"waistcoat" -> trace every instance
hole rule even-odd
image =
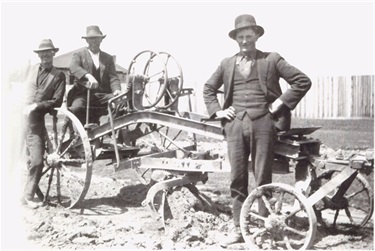
[[[93,65],[92,70],[93,74],[92,74],[96,80],[97,80],[99,84],[101,84],[100,71],[100,67],[97,68],[97,70],[94,64]]]
[[[242,120],[246,112],[252,120],[253,120],[262,116],[268,112],[268,104],[265,98],[265,95],[260,85],[256,63],[256,60],[251,69],[249,76],[246,78],[241,74],[237,67],[235,67],[234,79],[233,94],[233,101],[232,105],[235,109],[237,118]]]

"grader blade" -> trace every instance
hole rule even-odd
[[[203,182],[207,180],[207,173],[190,173],[180,177],[173,177],[173,178],[161,181],[153,185],[148,191],[146,198],[142,203],[142,207],[148,205],[152,211],[160,215],[163,221],[164,226],[165,228],[166,213],[168,209],[168,204],[166,198],[169,189],[171,189],[175,187],[182,186],[189,184],[194,184],[199,181],[203,181]]]

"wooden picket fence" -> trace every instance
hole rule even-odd
[[[337,77],[321,77],[312,79],[312,87],[293,112],[293,116],[303,118],[374,118],[374,75],[369,76],[359,76]],[[287,88],[287,84],[283,83],[283,88]]]
[[[310,90],[293,111],[293,117],[320,119],[339,119],[374,118],[374,75],[364,75],[362,76],[319,77],[311,78],[312,86]],[[191,87],[196,91],[192,97],[192,101],[193,111],[202,114],[207,114],[206,106],[203,101],[203,84],[197,83]],[[187,110],[188,107],[186,98],[182,97],[179,101],[179,107],[183,110]],[[290,86],[282,80],[280,81],[283,92]],[[223,103],[223,97],[219,97],[219,101]]]

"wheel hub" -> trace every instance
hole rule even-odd
[[[53,165],[58,163],[60,159],[60,156],[56,153],[51,153],[53,154],[49,154],[47,157],[47,164],[49,165]]]
[[[283,230],[286,225],[285,222],[285,218],[284,216],[276,215],[271,215],[265,220],[264,225],[264,227],[270,232],[275,233],[279,233]]]

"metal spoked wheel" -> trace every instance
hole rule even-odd
[[[49,138],[47,150],[46,163],[40,183],[39,182],[40,189],[44,196],[46,202],[62,206],[68,208],[76,207],[84,198],[88,191],[90,185],[92,173],[93,161],[90,144],[85,130],[77,118],[70,112],[64,109],[56,109],[66,116],[61,123],[57,123],[57,121],[53,121],[53,132],[49,134]]]
[[[159,54],[152,51],[147,50],[141,52],[135,56],[130,65],[128,70],[129,76],[129,82],[131,82],[133,87],[133,104],[134,108],[139,110],[151,108],[155,106],[163,97],[166,89],[168,76],[166,66],[163,58]],[[139,99],[142,103],[137,103]]]
[[[172,106],[178,99],[181,93],[183,86],[183,80],[184,82],[182,69],[179,63],[173,56],[168,53],[164,52],[160,52],[159,54],[163,59],[165,62],[166,67],[168,72],[168,77],[166,89],[165,88],[164,100],[162,100],[156,105],[160,109],[166,109]]]
[[[328,194],[320,201],[314,205],[318,219],[325,227],[332,227],[342,230],[350,230],[362,227],[368,222],[372,215],[374,210],[374,195],[372,187],[365,177],[361,174],[359,172],[344,194],[340,195],[339,189],[337,188]],[[332,168],[334,169],[327,170],[320,174],[317,178],[321,186],[322,186],[328,182],[342,171],[340,168]]]
[[[307,203],[306,197],[289,185],[280,183],[274,183],[261,186],[255,189],[246,199],[242,207],[240,219],[241,232],[249,250],[265,249],[274,250],[278,249],[297,250],[304,250],[309,248],[312,244],[314,240],[316,232],[316,217],[312,206]],[[259,202],[264,203],[267,213],[261,213],[258,206]],[[266,214],[268,216],[261,216]]]

